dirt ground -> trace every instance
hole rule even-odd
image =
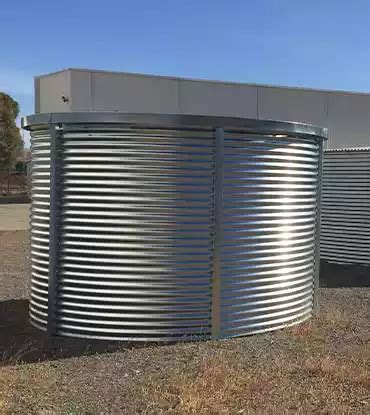
[[[320,288],[320,314],[305,324],[273,333],[223,341],[210,341],[168,345],[91,342],[63,339],[49,341],[45,335],[31,328],[28,322],[28,282],[30,277],[28,231],[0,231],[0,413],[39,414],[93,414],[97,413],[150,414],[204,414],[295,413],[366,414],[370,412],[370,326],[370,288]]]
[[[25,230],[29,229],[29,204],[0,204],[0,231],[6,231]]]

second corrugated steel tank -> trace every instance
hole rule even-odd
[[[321,259],[336,263],[343,263],[370,266],[370,148],[348,148],[350,149],[328,150],[324,152],[323,175],[322,225],[321,244]]]
[[[41,329],[68,336],[128,340],[168,340],[236,336],[274,329],[306,320],[312,314],[314,281],[318,271],[318,208],[320,180],[320,157],[324,131],[306,125],[208,117],[145,116],[114,114],[56,114],[51,116],[35,116],[23,121],[32,134],[32,289],[30,314],[32,323]],[[49,225],[53,221],[55,227],[54,244],[49,245]],[[50,188],[50,158],[57,174]],[[56,199],[50,222],[50,191]],[[56,140],[54,156],[50,152],[52,139]]]

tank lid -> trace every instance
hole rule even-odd
[[[75,112],[73,113],[47,113],[31,115],[23,117],[21,123],[23,129],[31,129],[38,126],[52,124],[127,124],[153,126],[174,128],[175,127],[187,127],[220,128],[241,130],[248,132],[279,135],[281,134],[317,136],[326,139],[328,136],[328,129],[314,125],[303,123],[286,121],[264,120],[233,117],[206,116],[200,115],[160,114],[127,113],[115,112]]]

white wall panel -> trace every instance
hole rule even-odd
[[[258,87],[258,113],[260,119],[266,119],[290,121],[294,121],[308,123],[326,127],[327,122],[326,115],[327,111],[326,104],[326,94],[320,91],[316,91],[293,89],[288,89],[272,87],[261,87]]]
[[[93,110],[92,103],[92,93],[91,89],[92,85],[92,73],[88,71],[76,71],[72,70],[70,73],[70,78],[72,95],[71,98],[71,105],[72,111],[89,111]]]
[[[370,146],[370,95],[360,94],[332,93],[328,93],[328,110],[329,148],[367,147]]]
[[[176,113],[178,108],[178,81],[170,79],[127,74],[121,74],[98,72],[92,72],[92,108],[96,111],[150,112],[155,113]]]
[[[67,112],[71,111],[70,102],[70,72],[68,71],[63,71],[61,72],[55,73],[49,76],[44,76],[37,78],[35,83],[38,87],[35,92],[35,103],[36,101],[40,113],[51,112]],[[69,101],[63,102],[62,96],[67,97]]]
[[[181,114],[189,114],[238,117],[253,118],[257,118],[257,87],[237,84],[228,84],[213,82],[208,82],[179,80],[179,109]]]

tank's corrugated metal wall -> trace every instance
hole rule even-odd
[[[163,127],[67,123],[58,127],[57,135],[35,126],[31,131],[32,139],[32,281],[31,322],[41,329],[52,329],[55,334],[77,337],[130,340],[167,340],[235,336],[273,329],[302,321],[311,315],[313,307],[313,288],[316,269],[315,252],[318,201],[320,136],[254,134],[217,128]],[[49,192],[57,189],[57,241],[55,262],[49,263]],[[50,190],[50,137],[57,140],[57,187]],[[50,282],[50,271],[56,282]]]
[[[308,318],[312,311],[316,222],[319,147],[315,140],[300,140],[289,138],[267,138],[238,133],[225,133],[224,189],[224,204],[223,208],[224,230],[224,241],[222,249],[222,301],[222,331],[224,335],[233,336],[278,327],[291,322]]]
[[[346,263],[370,265],[370,148],[325,151],[323,167],[321,247],[321,258],[325,260],[340,263]]]
[[[210,335],[212,237],[214,161],[213,131],[189,131],[157,129],[132,130],[123,128],[109,129],[71,127],[59,136],[59,150],[62,155],[60,170],[60,243],[57,328],[58,334],[109,338],[152,339],[182,335]],[[33,281],[31,319],[45,329],[47,324],[48,274],[48,223],[50,134],[36,131],[32,133],[33,169],[33,205],[32,209]],[[42,232],[42,244],[38,235]]]
[[[137,129],[133,131],[128,128],[106,129],[81,129],[70,127],[62,135],[63,159],[61,173],[62,188],[61,193],[59,304],[57,327],[60,334],[77,335],[88,333],[98,336],[156,339],[163,336],[210,334],[210,293],[212,266],[212,240],[214,148],[212,131],[189,131],[158,129]]]

